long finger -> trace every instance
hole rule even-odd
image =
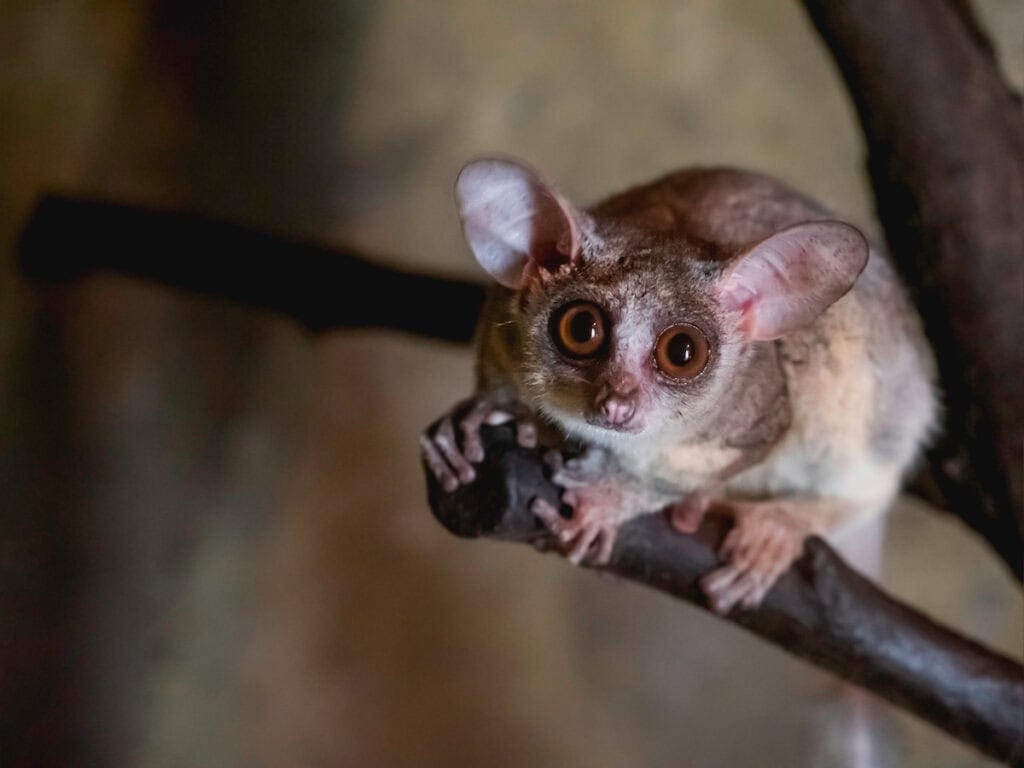
[[[763,582],[754,587],[748,594],[741,599],[740,604],[742,608],[749,609],[757,608],[761,603],[766,595],[774,584]]]
[[[564,542],[568,535],[566,522],[555,506],[545,500],[540,498],[535,498],[530,506],[530,510],[560,542]]]
[[[422,455],[430,470],[446,492],[450,493],[456,490],[460,484],[458,478],[449,466],[432,440],[428,435],[424,434],[419,439]]]
[[[708,574],[701,578],[700,583],[701,588],[707,595],[724,590],[734,581],[739,578],[741,571],[730,565],[726,565]]]
[[[789,567],[789,559],[785,542],[776,540],[767,543],[757,555],[751,566],[751,570],[761,575],[764,582],[772,583]]]
[[[574,543],[566,558],[575,565],[579,565],[585,558],[600,534],[601,529],[596,526],[584,529]]]
[[[788,566],[790,561],[781,542],[773,541],[763,548],[753,563],[750,571],[756,584],[740,601],[741,606],[745,608],[756,608],[761,602]]]
[[[725,615],[740,601],[757,587],[754,577],[749,572],[742,572],[721,589],[716,590],[708,595],[713,609],[720,614]]]
[[[456,441],[454,427],[450,417],[446,417],[439,426],[434,438],[434,442],[441,451],[445,458],[457,474],[461,482],[470,484],[475,478],[475,471],[469,462],[460,451]]]
[[[463,434],[463,452],[466,458],[472,462],[483,461],[484,453],[480,436],[480,428],[488,417],[496,413],[492,405],[484,400],[476,403],[461,421],[460,428]]]
[[[610,528],[602,531],[599,548],[596,558],[597,564],[605,565],[610,562],[616,539],[616,529]]]
[[[751,569],[753,563],[757,558],[760,552],[764,542],[758,539],[752,539],[748,536],[740,538],[730,554],[729,558],[729,562],[740,570],[747,570]]]
[[[742,541],[741,533],[739,528],[735,526],[729,530],[718,549],[717,553],[719,558],[725,561],[729,561],[733,552]]]

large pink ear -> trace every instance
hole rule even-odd
[[[552,188],[542,182],[532,170],[511,161],[500,159],[481,159],[468,164],[458,176],[455,193],[465,237],[480,265],[500,283],[511,288],[523,287],[531,265],[543,270],[554,271],[563,264],[575,262],[579,256],[581,215]]]
[[[867,263],[869,248],[864,236],[852,226],[836,221],[822,221],[796,225],[783,230],[753,245],[732,260],[715,287],[718,301],[724,307],[741,313],[740,330],[750,341],[771,340],[809,324],[850,289]]]

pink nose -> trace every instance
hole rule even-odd
[[[601,404],[601,412],[606,421],[611,425],[622,425],[628,423],[635,413],[636,408],[635,401],[630,398],[626,398],[616,395],[611,395]]]
[[[606,425],[616,427],[620,427],[629,423],[636,413],[637,405],[637,400],[636,396],[639,385],[638,381],[628,373],[611,374],[601,385],[595,399],[595,405]]]

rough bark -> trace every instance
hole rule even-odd
[[[803,0],[808,12],[836,61],[857,109],[868,150],[867,167],[891,252],[917,294],[917,302],[938,359],[946,406],[945,437],[929,456],[933,478],[950,508],[983,536],[1021,579],[1024,573],[1024,363],[1019,335],[1024,305],[1024,116],[1019,98],[1001,77],[988,41],[964,0]]]

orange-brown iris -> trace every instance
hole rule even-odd
[[[701,373],[707,365],[710,350],[706,337],[697,327],[687,324],[678,324],[668,328],[661,333],[655,346],[654,361],[658,369],[666,376],[676,379],[690,379]]]
[[[593,357],[603,350],[605,343],[607,330],[604,315],[598,306],[589,302],[578,302],[568,305],[555,314],[552,325],[552,336],[560,351],[568,357],[579,359]]]

